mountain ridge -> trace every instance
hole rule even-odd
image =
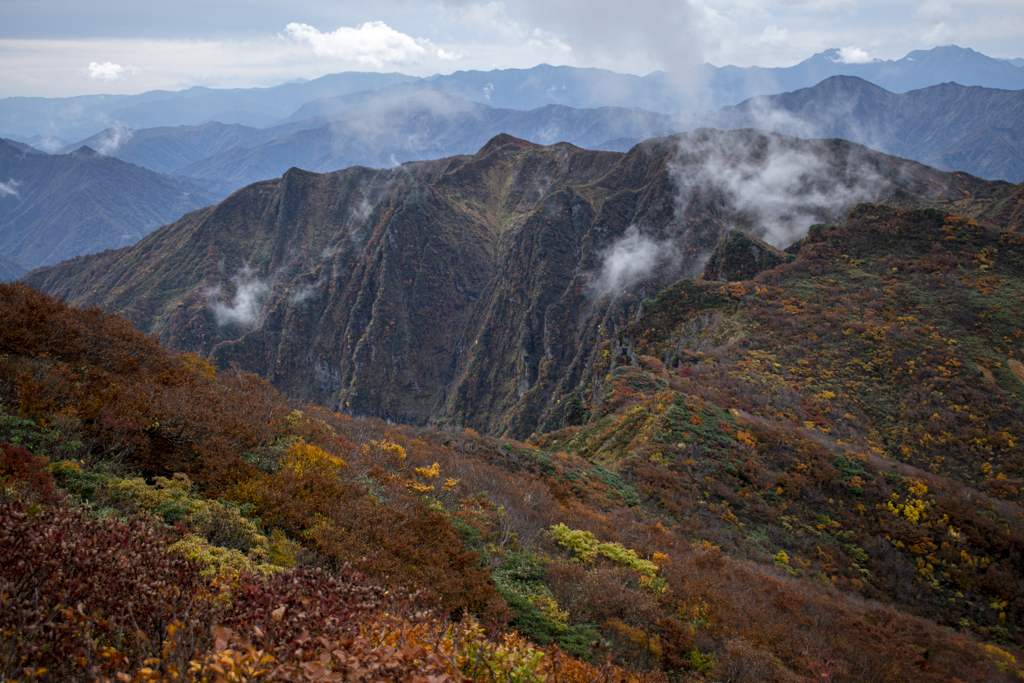
[[[728,227],[758,232],[774,241],[793,239],[809,222],[839,219],[844,207],[873,198],[900,204],[942,203],[952,196],[989,195],[980,205],[1002,202],[1013,186],[938,171],[837,140],[808,141],[755,131],[720,132],[709,129],[646,142],[626,154],[587,151],[564,143],[543,148],[505,135],[494,138],[475,155],[412,163],[379,171],[358,167],[323,175],[291,168],[279,180],[263,181],[147,236],[134,247],[75,260],[31,273],[25,280],[76,305],[95,305],[124,314],[174,349],[186,349],[259,372],[286,392],[354,412],[421,424],[433,419],[522,436],[564,420],[564,400],[592,382],[593,359],[576,353],[627,319],[641,300],[682,275],[697,272]],[[754,198],[763,193],[794,196],[790,202],[760,213]],[[808,172],[778,186],[775,169],[801,164]]]
[[[8,178],[9,191],[0,192],[0,242],[6,255],[30,264],[49,264],[83,253],[132,244],[145,234],[187,212],[212,203],[213,198],[197,185],[172,178],[118,159],[105,156],[88,147],[63,155],[51,155],[36,151],[28,152],[0,140],[0,177]]]

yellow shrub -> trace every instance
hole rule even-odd
[[[343,459],[329,454],[318,447],[299,440],[290,446],[281,462],[282,467],[290,469],[300,476],[307,474],[314,473],[327,477],[336,478],[347,465]]]
[[[259,548],[253,549],[248,553],[212,545],[204,538],[189,533],[183,538],[170,546],[168,550],[180,553],[188,559],[206,567],[200,573],[205,576],[220,575],[236,575],[243,571],[266,574],[282,570],[284,567],[266,563],[267,555],[266,550]]]

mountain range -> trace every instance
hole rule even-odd
[[[947,83],[900,94],[895,94],[859,78],[837,75],[809,88],[789,93],[752,98],[738,105],[721,109],[703,121],[707,125],[725,129],[755,127],[806,137],[836,137],[860,143],[889,154],[916,160],[943,170],[967,172],[981,177],[1019,182],[1024,181],[1024,90],[1011,91]]]
[[[76,255],[133,244],[150,231],[179,217],[183,214],[213,203],[216,199],[202,188],[186,180],[169,177],[83,147],[69,154],[53,155],[42,153],[25,145],[0,139],[0,197],[0,241],[5,278],[16,278],[38,265],[53,264]]]
[[[216,206],[197,211],[148,235],[133,247],[75,259],[31,273],[25,281],[78,306],[97,305],[124,315],[173,349],[198,353],[261,374],[288,394],[343,410],[418,424],[439,420],[521,437],[565,423],[568,400],[597,392],[595,345],[634,315],[639,302],[686,274],[696,274],[727,229],[738,228],[784,247],[803,236],[811,223],[836,220],[858,201],[884,201],[897,205],[946,205],[962,197],[1012,207],[1017,186],[939,171],[840,140],[807,140],[750,130],[702,130],[646,141],[624,154],[584,150],[565,143],[543,147],[501,134],[473,155],[410,163],[383,170],[356,167],[323,175],[292,168],[280,178],[252,184]]]
[[[266,129],[211,123],[200,126],[138,130],[109,129],[62,151],[86,145],[160,172],[222,182],[227,189],[278,176],[293,166],[322,173],[354,165],[385,167],[406,161],[471,153],[500,132],[546,144],[562,141],[589,148],[624,151],[646,138],[707,126],[724,129],[758,128],[805,137],[840,137],[945,170],[957,170],[992,179],[1024,181],[1024,92],[944,84],[896,95],[855,76],[833,76],[813,86],[790,93],[759,97],[700,116],[670,116],[639,109],[604,108],[580,110],[554,104],[530,111],[496,109],[437,91],[424,82],[396,85],[374,92],[317,101],[299,109],[302,119]]]
[[[84,139],[112,126],[136,129],[172,126],[193,126],[212,121],[267,128],[283,120],[291,120],[297,109],[315,101],[380,89],[394,84],[420,82],[445,93],[498,108],[528,110],[552,104],[577,108],[636,107],[667,114],[695,113],[741,102],[749,97],[803,89],[833,75],[855,75],[897,93],[952,81],[963,85],[1015,90],[1024,88],[1024,70],[1010,61],[990,58],[970,49],[949,46],[913,52],[898,60],[846,63],[838,49],[823,51],[792,67],[768,68],[700,65],[683,80],[659,71],[643,77],[596,69],[542,65],[529,69],[459,72],[422,79],[398,74],[348,73],[330,75],[308,82],[293,82],[270,88],[216,90],[197,86],[180,92],[153,91],[137,95],[102,95],[67,98],[10,97],[0,100],[0,135],[34,144],[51,151],[70,141]]]

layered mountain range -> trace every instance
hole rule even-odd
[[[963,85],[1007,89],[1024,89],[1024,71],[1012,61],[993,59],[969,49],[949,46],[913,52],[898,60],[848,63],[839,49],[823,51],[792,67],[772,68],[700,65],[683,78],[658,71],[643,77],[595,69],[542,65],[529,69],[459,72],[422,79],[400,74],[352,73],[333,74],[308,82],[293,82],[270,88],[216,90],[200,86],[179,92],[155,91],[130,96],[102,95],[67,98],[12,97],[0,100],[0,135],[42,145],[58,145],[85,138],[114,125],[134,129],[168,126],[194,126],[210,121],[266,128],[287,119],[308,102],[381,89],[399,83],[425,83],[441,92],[498,108],[529,110],[553,104],[576,108],[635,107],[670,114],[705,112],[755,96],[803,89],[833,75],[858,76],[896,93],[952,81]]]
[[[84,145],[160,172],[191,177],[213,189],[236,189],[255,181],[278,176],[292,166],[322,172],[357,165],[386,168],[405,161],[471,153],[500,132],[546,144],[563,141],[582,147],[624,151],[645,138],[706,126],[724,129],[759,128],[805,137],[840,137],[946,170],[961,170],[990,179],[1024,180],[1024,92],[945,84],[897,95],[854,76],[836,76],[797,92],[760,97],[703,116],[670,116],[640,109],[613,108],[576,109],[554,104],[530,111],[496,109],[439,91],[424,82],[391,86],[380,91],[318,101],[299,110],[295,120],[265,130],[213,122],[197,126],[131,130],[114,127],[66,148],[67,152]]]
[[[751,130],[701,131],[648,141],[625,153],[589,151],[566,144],[540,146],[501,134],[474,154],[377,170],[357,167],[322,175],[293,168],[278,179],[253,184],[224,201],[157,230],[132,247],[76,259],[31,273],[25,281],[78,306],[98,305],[124,315],[173,349],[193,351],[259,373],[290,394],[353,413],[375,415],[410,423],[448,422],[520,436],[573,423],[579,406],[592,404],[601,393],[600,346],[643,311],[643,301],[684,275],[697,275],[725,232],[736,227],[782,248],[804,236],[811,223],[839,220],[856,202],[881,201],[898,206],[958,206],[995,224],[1009,225],[1020,212],[1020,187],[937,170],[840,140],[806,140]]]

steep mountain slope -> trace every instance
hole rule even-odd
[[[1024,164],[1021,160],[1021,148],[1024,143],[1020,128],[1024,123],[1024,90],[999,90],[946,83],[901,94],[895,94],[862,79],[850,76],[833,76],[811,87],[777,95],[752,98],[736,106],[726,107],[698,119],[700,124],[723,129],[755,127],[803,137],[836,137],[860,143],[890,154],[916,160],[946,170],[961,170],[981,177],[1018,182],[1024,181]],[[639,140],[630,138],[598,145],[602,149],[623,151]]]
[[[289,403],[259,378],[213,368],[192,355],[173,355],[118,317],[69,307],[23,285],[0,285],[0,576],[6,599],[22,608],[0,610],[0,625],[26,637],[9,640],[0,665],[8,678],[29,667],[44,682],[75,680],[91,662],[105,673],[151,678],[158,667],[189,671],[186,680],[252,671],[269,663],[277,681],[353,677],[368,660],[395,677],[456,675],[480,683],[523,675],[548,683],[707,681],[881,683],[892,680],[1010,682],[1020,677],[1023,605],[1019,590],[1024,537],[1018,505],[1021,459],[1011,436],[1022,428],[1003,387],[974,390],[976,368],[950,362],[990,351],[973,332],[928,310],[951,280],[1020,299],[1021,235],[991,230],[935,212],[862,205],[840,230],[818,225],[791,263],[762,271],[748,282],[678,281],[646,302],[597,357],[609,370],[589,424],[519,443],[456,428],[420,430]],[[944,421],[915,429],[945,439],[956,457],[916,467],[871,447],[869,423],[889,405],[873,405],[879,383]],[[732,232],[718,247],[720,275],[771,249]],[[691,344],[707,322],[748,332],[738,342]],[[873,257],[894,250],[913,258],[905,264]],[[894,298],[882,301],[870,291],[878,281]],[[844,371],[855,362],[866,380],[859,384]],[[984,493],[944,474],[978,479]],[[110,573],[131,552],[132,571]],[[998,385],[1012,377],[989,367]],[[105,516],[73,509],[86,502]],[[477,618],[498,635],[486,638]]]
[[[860,683],[1018,680],[1024,640],[1021,402],[1022,234],[936,211],[861,204],[839,225],[817,225],[786,253],[732,230],[718,243],[699,280],[684,278],[633,304],[588,355],[599,388],[569,398],[571,425],[521,443],[456,428],[413,429],[290,403],[257,377],[211,367],[192,355],[173,356],[116,316],[70,307],[24,285],[0,286],[0,561],[5,591],[27,609],[0,611],[6,629],[34,634],[7,646],[49,681],[68,680],[101,644],[110,656],[103,670],[128,676],[187,661],[191,671],[236,671],[262,655],[222,654],[227,644],[254,644],[275,658],[275,671],[344,679],[369,649],[337,632],[398,632],[411,646],[431,642],[446,658],[418,657],[422,668],[454,661],[476,683],[528,673],[538,681],[584,683],[604,676],[624,683],[715,680]],[[454,629],[476,627],[475,614],[499,630],[507,617],[522,636],[503,634],[477,646]],[[134,551],[134,570],[106,580],[111,556]],[[550,151],[503,139],[489,153],[543,154]],[[115,626],[134,611],[147,638],[125,637]],[[80,661],[52,654],[84,640],[99,641]],[[63,609],[62,597],[99,582],[112,591],[82,591],[79,611]],[[83,502],[112,513],[102,522],[62,507]],[[405,605],[406,590],[382,606],[372,597],[416,587],[417,605]],[[170,564],[184,590],[155,590]],[[339,583],[369,579],[382,587],[337,591]],[[598,670],[564,654],[631,667]],[[187,606],[194,618],[180,626],[165,615]],[[444,619],[454,609],[462,627]]]
[[[594,348],[636,315],[638,302],[685,274],[694,274],[728,228],[738,227],[783,247],[803,235],[811,222],[839,219],[856,201],[882,199],[899,205],[978,195],[1004,199],[1012,186],[938,171],[839,140],[807,141],[757,131],[702,131],[649,141],[625,154],[586,151],[564,144],[542,147],[506,136],[494,138],[472,157],[456,157],[377,171],[359,167],[323,175],[292,169],[280,179],[253,184],[215,207],[192,213],[127,249],[79,259],[31,274],[26,281],[77,305],[96,305],[122,313],[173,348],[193,350],[262,374],[285,392],[359,414],[379,415],[406,422],[444,421],[497,433],[524,435],[565,424],[570,398],[599,393],[602,375],[594,375]]]
[[[737,534],[721,545],[769,553],[794,576],[813,575],[850,586],[867,597],[882,596],[954,628],[974,621],[1005,642],[1020,637],[1022,623],[1003,608],[1018,605],[1022,545],[1000,543],[1021,523],[1024,451],[1019,439],[1024,415],[1021,312],[1024,305],[1024,238],[1019,230],[1008,232],[933,210],[898,210],[887,206],[861,205],[839,226],[819,225],[787,255],[733,232],[719,247],[700,280],[680,280],[645,302],[637,315],[603,343],[594,374],[602,379],[599,392],[580,395],[575,426],[543,435],[533,442],[547,451],[568,451],[618,472],[698,537],[709,532],[715,515]],[[970,548],[956,548],[966,518],[977,520]],[[983,532],[980,514],[1008,528],[997,536]]]
[[[174,179],[98,153],[86,147],[65,156],[26,152],[0,140],[0,178],[7,179],[0,187],[0,253],[33,264],[52,264],[77,255],[132,244],[144,235],[190,211],[212,203],[211,197],[194,184]]]

